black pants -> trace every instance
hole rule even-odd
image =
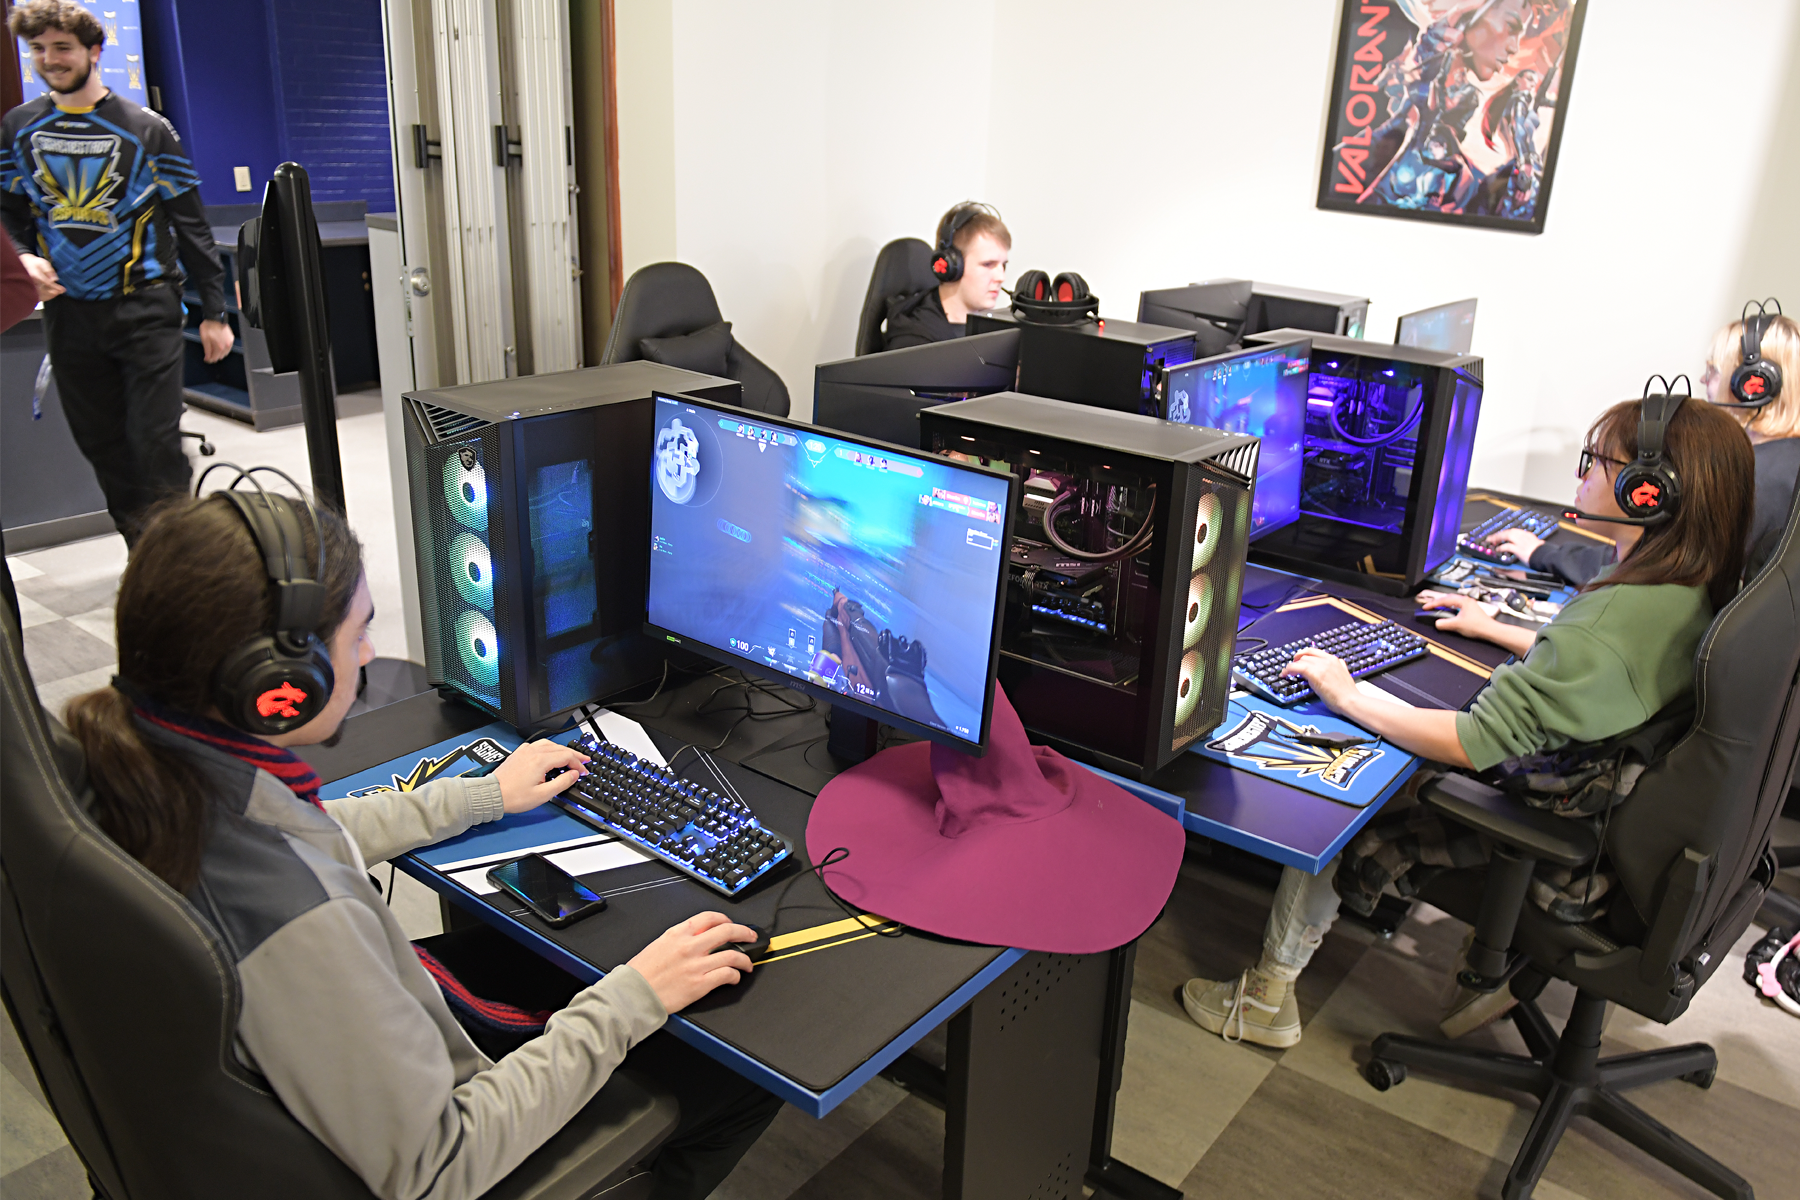
[[[712,1193],[781,1110],[780,1099],[666,1032],[657,1032],[629,1052],[621,1067],[643,1074],[677,1098],[681,1112],[678,1128],[658,1151],[653,1162],[654,1200],[703,1200]],[[475,995],[532,1011],[561,1009],[585,984],[493,929],[484,927],[461,929],[420,942]],[[470,1036],[487,1056],[497,1060],[528,1039],[469,1029]]]
[[[177,289],[164,283],[106,301],[80,301],[62,295],[43,305],[44,328],[61,404],[76,443],[92,466],[118,530],[133,544],[146,510],[164,497],[186,492],[192,471],[181,442],[179,422],[183,412],[183,345],[184,307]]]

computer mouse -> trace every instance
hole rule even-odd
[[[1441,608],[1425,608],[1415,611],[1413,615],[1415,620],[1428,621],[1435,626],[1440,620],[1450,618],[1458,615],[1458,610],[1452,607],[1445,607]]]
[[[749,942],[729,942],[719,947],[714,953],[729,950],[737,950],[746,954],[753,963],[759,961],[768,953],[770,945],[770,934],[760,926],[741,921],[736,923],[746,926],[756,932],[756,940]]]

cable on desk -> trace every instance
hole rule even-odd
[[[1268,639],[1254,635],[1242,635],[1240,634],[1236,640],[1237,642],[1252,641],[1259,643],[1257,647],[1251,649],[1260,649],[1268,647],[1269,643]],[[1234,656],[1248,651],[1238,649],[1234,642],[1234,647],[1233,652]]]
[[[881,937],[901,937],[905,935],[905,928],[863,910],[838,896],[823,878],[824,868],[839,864],[851,855],[850,848],[840,846],[832,849],[814,866],[791,877],[783,886],[778,896],[768,932],[771,938],[775,937],[781,912],[790,888],[807,874],[816,874],[828,897],[853,921]]]

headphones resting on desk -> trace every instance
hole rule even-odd
[[[1722,403],[1721,407],[1760,409],[1779,398],[1783,384],[1782,372],[1778,364],[1760,358],[1761,340],[1774,320],[1782,314],[1779,301],[1771,297],[1761,302],[1751,301],[1745,304],[1741,317],[1744,328],[1740,345],[1740,363],[1732,372],[1729,382],[1729,390],[1736,403]],[[1753,304],[1757,311],[1753,316],[1750,311]]]
[[[324,709],[333,692],[335,677],[329,649],[315,633],[325,604],[325,547],[319,513],[290,475],[273,467],[242,468],[230,463],[214,463],[203,472],[195,486],[196,498],[206,477],[223,466],[238,473],[228,486],[213,493],[224,497],[244,520],[278,602],[274,631],[250,637],[225,655],[214,677],[213,699],[228,724],[259,737],[286,733],[305,725]],[[265,491],[254,477],[260,471],[279,476],[299,494],[297,500]],[[304,562],[304,528],[298,515],[303,506],[317,542],[316,561],[308,575]],[[238,489],[247,479],[254,492]]]
[[[961,280],[965,265],[962,253],[955,244],[956,237],[967,224],[978,216],[987,215],[1000,220],[1000,214],[992,205],[967,200],[952,208],[939,223],[937,242],[930,264],[933,275],[939,284],[952,283]]]
[[[1012,311],[1022,319],[1041,324],[1074,324],[1093,318],[1097,312],[1098,299],[1090,294],[1084,279],[1075,272],[1063,272],[1052,278],[1043,271],[1033,269],[1022,273],[1012,290]]]
[[[1614,499],[1624,516],[1612,518],[1568,508],[1563,515],[1598,521],[1645,526],[1671,521],[1678,511],[1681,495],[1679,478],[1665,456],[1667,426],[1683,403],[1690,399],[1691,380],[1688,391],[1676,393],[1671,382],[1655,374],[1646,383],[1641,401],[1636,460],[1621,467],[1614,481]],[[1661,380],[1663,392],[1652,395],[1650,387]],[[1678,381],[1687,381],[1687,375],[1677,375]]]

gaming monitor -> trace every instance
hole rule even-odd
[[[1008,389],[1014,385],[1019,354],[1020,330],[1011,328],[819,364],[815,369],[814,424],[855,435],[908,446],[919,445],[917,413],[923,408]]]
[[[1248,538],[1252,541],[1297,519],[1300,508],[1311,340],[1302,339],[1209,358],[1167,369],[1163,390],[1166,419],[1190,425],[1258,436],[1261,442]]]
[[[1470,352],[1477,305],[1477,299],[1471,298],[1403,315],[1398,320],[1395,345],[1420,348],[1451,354],[1465,355]]]
[[[1184,287],[1141,292],[1137,320],[1143,323],[1195,330],[1198,352],[1204,356],[1220,354],[1236,342],[1242,331],[1248,315],[1254,284],[1247,280],[1224,279],[1203,282]]]
[[[714,658],[768,677],[870,718],[974,754],[984,752],[989,732],[1015,484],[1011,475],[726,405],[658,395],[654,420],[647,632]]]

